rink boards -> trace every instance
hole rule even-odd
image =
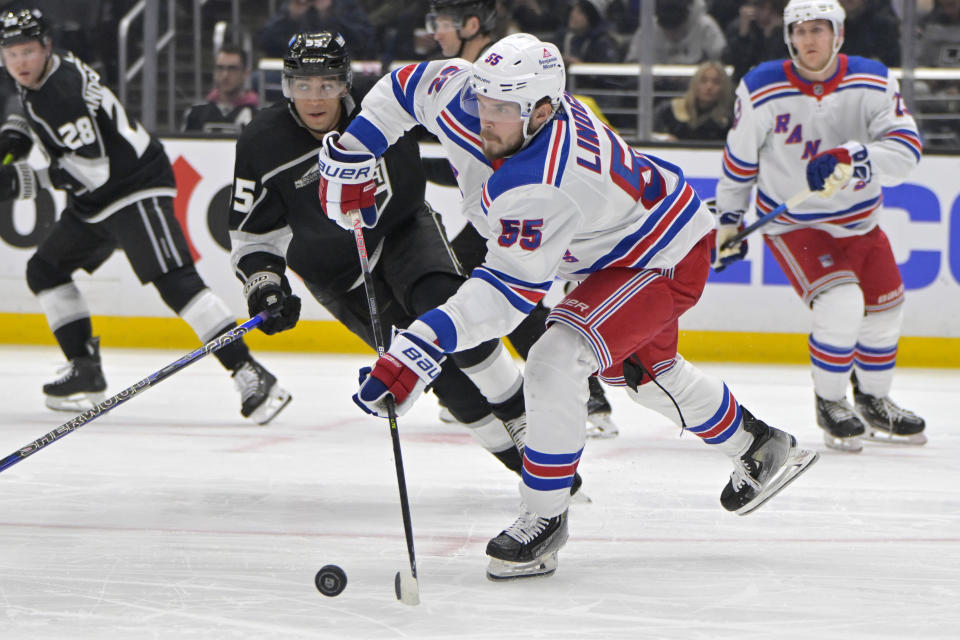
[[[907,291],[904,331],[899,360],[903,365],[960,367],[960,183],[956,179],[956,157],[927,155],[904,184],[884,189],[885,208],[881,222],[892,243]],[[786,278],[761,242],[752,241],[747,260],[711,277],[701,302],[682,319],[681,351],[690,358],[778,362],[804,362],[810,315],[787,283]],[[246,317],[245,303],[230,265],[226,224],[233,168],[233,141],[170,139],[164,141],[175,170],[179,192],[174,208],[186,232],[198,269],[205,281],[225,299],[238,318]],[[185,324],[172,316],[152,287],[141,286],[121,253],[111,258],[96,274],[78,273],[76,281],[87,298],[105,345],[189,348],[197,341]],[[24,278],[25,265],[40,237],[65,203],[62,192],[45,192],[38,201],[0,204],[0,278],[4,294],[0,299],[0,342],[49,345],[54,341]],[[272,337],[254,336],[257,348],[315,351],[354,352],[366,349],[358,340],[337,325],[297,281],[293,285],[304,299],[303,323],[291,332]],[[719,150],[661,148],[648,151],[681,166],[701,197],[713,196],[722,157]],[[427,198],[443,215],[451,235],[462,226],[457,189],[428,185]],[[424,155],[440,155],[438,147],[424,147]]]

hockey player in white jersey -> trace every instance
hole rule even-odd
[[[800,450],[792,436],[757,419],[738,403],[723,381],[704,374],[677,354],[677,318],[697,302],[707,277],[713,220],[677,166],[636,152],[577,100],[564,92],[565,74],[558,48],[527,34],[515,34],[498,42],[474,64],[456,59],[406,66],[381,79],[364,101],[362,111],[340,138],[326,137],[320,156],[320,193],[327,215],[350,227],[350,211],[366,209],[365,224],[376,224],[365,189],[375,158],[406,131],[419,123],[438,136],[455,169],[464,198],[464,212],[489,242],[486,260],[445,304],[424,314],[394,338],[387,354],[365,371],[355,401],[372,414],[386,415],[387,395],[392,395],[401,413],[412,404],[444,355],[509,332],[545,293],[555,277],[582,282],[551,311],[549,328],[533,348],[524,371],[528,422],[521,488],[524,510],[516,522],[488,543],[489,577],[499,579],[552,573],[557,565],[557,550],[566,542],[569,488],[584,448],[587,377],[596,372],[609,384],[627,387],[635,401],[662,413],[731,458],[734,470],[720,497],[724,508],[744,515],[757,507],[816,460],[816,454]]]
[[[900,183],[920,160],[922,148],[915,121],[903,103],[897,80],[877,61],[838,53],[843,41],[844,10],[836,0],[790,0],[784,11],[784,35],[792,59],[762,63],[748,73],[738,85],[734,124],[728,134],[717,193],[718,227],[717,248],[735,234],[749,205],[754,184],[757,213],[766,213],[807,187],[816,194],[764,227],[765,241],[800,297],[814,312],[809,341],[817,420],[829,447],[854,453],[862,449],[861,436],[893,443],[924,444],[924,419],[894,404],[889,397],[903,313],[904,287],[888,239],[877,223],[882,203],[881,186]],[[746,255],[745,241],[729,249],[715,252],[714,267],[720,269]],[[847,381],[853,380],[854,407],[846,399]]]

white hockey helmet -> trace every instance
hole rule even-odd
[[[544,98],[548,98],[554,111],[559,108],[565,85],[565,69],[561,54],[554,44],[542,41],[530,34],[520,33],[505,37],[494,44],[474,63],[472,73],[461,94],[461,104],[467,112],[478,116],[476,95],[481,95],[493,99],[518,104],[523,127],[524,144],[537,133],[528,131],[529,119],[538,103]]]
[[[845,11],[838,0],[790,0],[784,9],[783,19],[784,39],[791,57],[795,65],[804,70],[814,72],[822,71],[831,65],[842,45],[844,37],[844,31]],[[832,55],[822,69],[808,69],[801,64],[796,51],[791,42],[791,26],[796,23],[820,19],[829,21],[833,27],[834,39]]]

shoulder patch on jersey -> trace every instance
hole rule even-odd
[[[889,70],[883,63],[879,61],[858,56],[848,55],[847,75],[860,74],[868,74],[881,77],[885,79],[889,77]]]
[[[746,73],[743,78],[744,83],[751,94],[759,89],[772,84],[782,83],[787,81],[783,66],[783,60],[775,60],[761,63]]]

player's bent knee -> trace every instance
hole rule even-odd
[[[814,313],[814,324],[818,324],[822,319],[830,322],[851,323],[859,323],[864,316],[865,306],[863,294],[859,286],[853,283],[844,283],[831,288],[818,295],[814,300],[812,306]]]
[[[26,282],[32,293],[36,295],[43,291],[55,288],[71,281],[70,275],[40,256],[41,255],[35,253],[27,262],[26,273]]]
[[[415,315],[420,315],[443,304],[451,297],[464,282],[462,277],[450,273],[436,272],[425,275],[417,280],[410,289],[408,301],[410,308]]]
[[[549,327],[531,348],[524,371],[525,383],[528,389],[541,385],[551,385],[557,374],[585,379],[600,366],[591,348],[578,332],[560,323],[555,323]]]
[[[868,312],[861,327],[860,340],[865,344],[883,346],[894,344],[899,340],[902,325],[904,310],[904,305],[900,304],[895,307],[881,311]]]
[[[179,314],[198,293],[207,287],[193,265],[188,265],[164,274],[157,278],[153,283],[165,303],[175,312]]]

